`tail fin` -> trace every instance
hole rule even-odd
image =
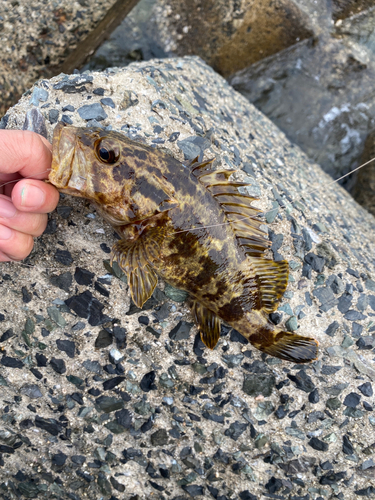
[[[256,344],[256,347],[267,354],[273,356],[295,363],[306,363],[317,359],[319,342],[313,338],[305,337],[287,332],[279,331],[274,333],[272,341],[267,343],[269,345]]]

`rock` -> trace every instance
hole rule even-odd
[[[53,455],[51,461],[53,466],[54,465],[60,467],[64,465],[68,456],[61,452],[58,453]]]
[[[312,437],[308,443],[312,448],[318,451],[322,451],[325,452],[327,451],[329,447],[328,444],[322,441],[315,437]]]
[[[372,397],[373,395],[373,390],[370,382],[366,382],[366,383],[360,385],[358,388],[362,394],[366,397]]]
[[[181,486],[198,485],[206,498],[212,494],[208,487],[218,489],[217,498],[236,496],[249,490],[257,499],[269,494],[265,486],[272,477],[284,481],[276,496],[321,495],[319,464],[327,460],[335,465],[347,462],[341,447],[333,444],[324,452],[307,444],[313,437],[327,444],[347,432],[354,446],[373,432],[372,414],[361,402],[374,403],[357,388],[374,377],[373,350],[357,350],[357,346],[342,347],[344,336],[351,337],[353,321],[343,318],[351,309],[367,317],[355,320],[369,336],[371,301],[364,311],[356,307],[360,294],[374,295],[366,286],[375,271],[371,248],[375,241],[374,220],[338,187],[328,187],[322,196],[322,171],[269,122],[196,57],[176,60],[144,62],[122,69],[112,68],[104,73],[61,75],[36,85],[41,88],[48,83],[48,100],[38,107],[44,116],[48,139],[52,138],[53,127],[48,118],[50,108],[68,114],[74,124],[87,125],[76,111],[85,104],[99,103],[108,116],[100,122],[104,134],[107,127],[146,142],[151,147],[161,147],[152,140],[161,138],[174,157],[185,159],[177,141],[200,136],[205,158],[216,157],[216,168],[240,168],[234,177],[245,175],[255,181],[262,195],[259,204],[265,211],[277,202],[278,214],[271,226],[274,250],[290,262],[301,263],[306,251],[320,257],[317,241],[303,236],[302,229],[311,229],[320,238],[328,238],[340,261],[329,273],[328,260],[321,277],[310,267],[312,279],[301,279],[302,266],[293,266],[287,292],[279,305],[289,304],[298,320],[300,334],[316,336],[320,343],[319,359],[304,367],[263,355],[228,325],[223,325],[218,348],[209,351],[200,341],[187,304],[169,299],[162,281],[142,310],[132,306],[125,274],[103,253],[117,241],[112,228],[98,215],[93,219],[85,217],[94,210],[84,201],[64,195],[61,205],[72,208],[67,220],[56,213],[51,214],[53,231],[38,237],[26,268],[14,263],[4,264],[0,278],[4,291],[1,303],[3,347],[0,382],[3,394],[1,444],[10,447],[14,453],[1,452],[2,469],[7,472],[2,485],[3,496],[22,495],[19,484],[30,482],[47,490],[34,493],[38,496],[85,496],[84,488],[92,498],[119,496],[110,478],[125,484],[124,467],[132,471],[132,481],[126,481],[125,497],[161,495],[173,498],[190,495]],[[51,284],[50,277],[74,272],[77,266],[94,276],[88,284],[72,283],[67,291]],[[8,113],[7,128],[21,127],[30,108],[30,94]],[[329,399],[343,399],[352,392],[363,396],[356,408],[343,405],[335,411],[328,406]],[[344,282],[346,288],[336,295],[327,280],[332,272]],[[349,311],[341,313],[335,301],[345,293],[353,297]],[[43,396],[33,399],[21,393],[22,386],[36,384]],[[125,90],[137,94],[137,103],[120,110]],[[69,252],[72,262],[69,267],[53,258],[57,249]],[[314,296],[313,291],[328,288],[331,309],[324,311],[324,295]],[[340,482],[333,495],[350,494],[355,487]],[[64,465],[51,466],[51,457],[61,452],[68,456]],[[149,483],[147,468],[152,461],[153,483],[166,489],[161,493]],[[340,325],[332,338],[324,332],[334,320]],[[227,463],[213,459],[220,445],[227,456]],[[300,257],[295,256],[294,233],[301,237]],[[93,287],[96,281],[111,291],[109,298]],[[357,474],[355,489],[365,488],[367,479]],[[22,301],[22,286],[33,298],[28,304]],[[111,97],[116,108],[100,103],[103,97]],[[249,396],[243,389],[245,377],[251,381]],[[358,418],[358,425],[349,427],[344,419]],[[7,430],[13,443],[4,442],[2,435]],[[192,449],[188,456],[179,458],[184,447]],[[32,479],[16,479],[22,462],[21,473]],[[293,490],[287,486],[297,476],[298,482]],[[148,326],[139,321],[139,316],[148,316]],[[181,133],[173,142],[167,141],[174,132]],[[76,456],[85,456],[86,462],[74,462]],[[325,388],[332,390],[340,395],[326,394]],[[108,358],[112,347],[119,353]],[[98,88],[105,89],[101,95],[92,92]],[[75,111],[61,111],[70,104]],[[365,459],[357,453],[361,465]],[[303,202],[293,201],[303,195]],[[237,439],[235,448],[228,445]]]
[[[66,305],[72,310],[80,317],[88,320],[89,324],[93,326],[99,325],[106,322],[109,318],[101,312],[104,307],[96,298],[92,296],[91,292],[87,290],[81,294],[71,297],[65,301]]]
[[[102,411],[105,413],[110,413],[117,410],[121,409],[123,407],[124,403],[123,401],[115,398],[116,397],[104,396],[99,396],[95,401],[95,405],[98,411]]]
[[[107,118],[108,115],[107,115],[102,106],[98,103],[92,103],[94,104],[85,105],[79,108],[78,112],[81,118],[88,121],[88,120],[92,120],[101,121]]]
[[[73,260],[71,254],[68,250],[65,250],[57,249],[54,256],[55,260],[60,263],[64,265],[69,266],[72,264]]]
[[[159,429],[151,435],[151,442],[153,446],[162,446],[167,444],[169,440],[168,435],[165,429]]]
[[[92,281],[94,277],[94,273],[91,272],[85,269],[79,268],[81,267],[76,267],[75,273],[74,276],[75,281],[80,285],[86,285],[84,286],[91,285]]]
[[[65,352],[69,358],[74,358],[75,354],[75,344],[73,341],[65,340],[56,340],[56,344],[58,349]]]
[[[361,396],[355,393],[349,393],[345,398],[343,402],[344,405],[353,408],[357,408],[355,407],[359,404],[361,397]]]
[[[350,436],[344,435],[343,438],[343,453],[347,455],[351,455],[354,453],[354,449],[349,437]]]
[[[70,272],[66,272],[59,275],[55,275],[50,277],[50,282],[52,285],[57,287],[63,290],[68,293],[72,284],[72,276]]]
[[[194,323],[190,323],[183,321],[181,321],[170,331],[169,336],[172,340],[179,340],[188,339],[190,335],[190,329],[192,328],[193,324]]]
[[[270,396],[275,385],[275,379],[274,375],[270,374],[252,374],[248,375],[245,375],[242,390],[250,396],[257,396],[261,394],[266,397]]]
[[[151,372],[145,374],[142,379],[140,383],[141,388],[144,392],[148,392],[152,390],[156,390],[157,388],[155,384],[154,383],[156,376],[155,371],[151,371]]]
[[[297,388],[303,391],[308,393],[312,392],[315,388],[315,386],[311,378],[311,377],[308,376],[304,370],[300,370],[296,375],[292,375],[288,374],[288,378],[293,381],[296,385]]]

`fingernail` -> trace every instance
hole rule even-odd
[[[45,199],[45,193],[41,189],[34,185],[26,185],[21,191],[21,205],[28,208],[34,208],[32,207],[38,208],[44,203]]]
[[[5,198],[0,197],[0,217],[5,218],[11,218],[15,216],[17,212],[17,209],[16,209],[11,201]]]
[[[5,226],[0,225],[0,240],[7,240],[12,236],[13,232],[11,229]]]

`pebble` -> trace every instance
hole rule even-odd
[[[328,451],[329,447],[329,445],[316,437],[312,437],[308,443],[312,448],[318,451],[324,451],[322,452]]]
[[[75,355],[75,348],[76,350],[75,344],[73,341],[65,340],[60,340],[60,339],[55,341],[58,349],[66,353],[68,357],[73,359]]]
[[[269,397],[272,393],[273,388],[275,387],[276,381],[274,374],[261,374],[258,373],[254,374],[245,374],[242,389],[247,395],[255,397],[261,394],[265,397]]]
[[[373,391],[372,386],[370,382],[367,382],[359,386],[358,387],[358,388],[363,395],[367,397],[372,397],[373,395]]]
[[[38,108],[33,108],[27,112],[24,123],[22,129],[32,131],[39,134],[45,138],[47,138],[47,131],[44,117]]]
[[[36,384],[25,384],[21,389],[21,394],[22,394],[32,399],[37,399],[43,397],[43,395],[39,388]]]
[[[304,258],[305,262],[311,266],[313,270],[317,272],[317,273],[321,273],[323,270],[325,263],[325,259],[324,257],[320,257],[313,253],[307,253]]]
[[[72,310],[80,317],[88,320],[89,324],[92,326],[96,326],[106,322],[109,318],[102,313],[104,306],[94,297],[90,291],[87,290],[81,294],[71,297],[65,301],[65,304]]]
[[[288,377],[291,381],[295,383],[297,388],[307,393],[308,393],[312,392],[315,388],[315,386],[310,376],[308,376],[304,370],[300,370],[296,375],[288,374]]]
[[[150,372],[145,374],[142,378],[140,383],[140,387],[144,392],[148,392],[152,390],[156,390],[157,388],[155,384],[154,383],[156,376],[155,370]]]
[[[182,290],[177,289],[168,284],[165,285],[164,293],[167,297],[176,302],[184,302],[188,297],[188,293]]]
[[[116,107],[114,102],[111,98],[107,97],[108,98],[102,98],[100,101],[102,105],[108,106],[114,109]]]
[[[52,357],[50,364],[53,369],[56,373],[62,374],[66,372],[66,367],[65,362],[63,359],[59,359]]]
[[[85,105],[81,106],[77,111],[81,118],[85,120],[92,120],[101,121],[107,118],[108,115],[106,113],[100,103],[92,103],[94,104]]]
[[[95,401],[95,406],[98,411],[102,411],[105,413],[110,413],[112,412],[123,408],[124,403],[122,399],[121,400],[114,397],[106,396],[99,396]]]
[[[353,408],[357,408],[355,407],[359,404],[361,397],[361,396],[355,393],[349,393],[345,398],[343,402],[344,405]]]
[[[30,103],[34,106],[38,107],[40,102],[46,102],[48,99],[49,94],[48,91],[42,88],[38,87],[34,87],[32,94],[32,96],[30,99]]]
[[[169,338],[173,340],[180,341],[178,340],[188,339],[190,335],[190,331],[193,326],[195,326],[191,323],[185,321],[181,321],[170,331],[169,336]]]
[[[111,363],[116,365],[116,364],[120,363],[124,360],[125,356],[117,349],[114,349],[114,348],[110,350],[108,356],[109,356],[109,360]]]
[[[298,322],[296,316],[291,316],[285,323],[286,329],[291,332],[296,331],[298,328]]]
[[[166,430],[164,429],[159,429],[150,436],[152,446],[164,446],[168,444],[169,440],[169,438]]]

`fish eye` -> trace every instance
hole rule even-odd
[[[105,140],[102,140],[97,144],[96,149],[96,154],[98,158],[103,162],[109,164],[116,163],[120,155],[119,148]]]

